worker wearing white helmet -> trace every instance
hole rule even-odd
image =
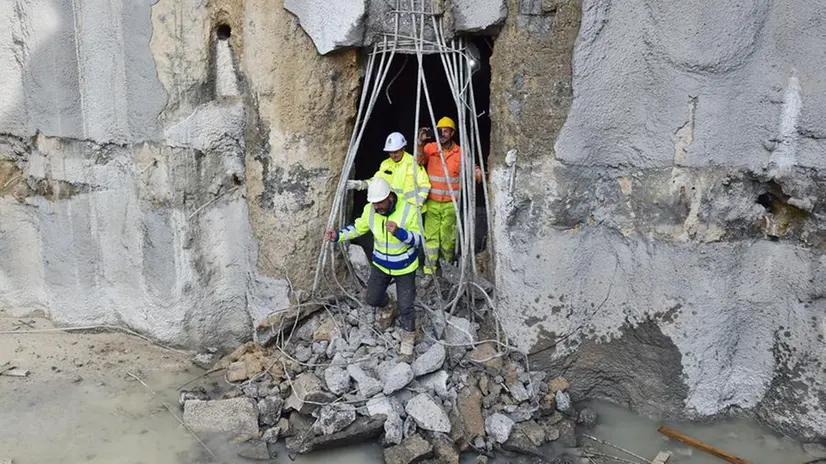
[[[393,192],[402,200],[410,203],[422,209],[429,194],[431,185],[425,168],[417,164],[412,155],[405,151],[407,142],[404,136],[398,132],[393,132],[387,137],[384,149],[388,154],[388,158],[382,162],[373,178],[383,178],[389,183]],[[347,180],[347,189],[366,190],[372,180]]]
[[[409,202],[399,202],[397,194],[391,190],[391,185],[384,179],[379,177],[373,179],[367,190],[367,198],[369,202],[364,208],[362,215],[352,224],[338,231],[328,230],[325,234],[325,240],[339,242],[354,239],[371,231],[374,239],[371,270],[367,285],[366,304],[371,307],[378,308],[378,319],[382,331],[393,323],[393,308],[388,308],[389,300],[386,291],[391,282],[395,280],[399,315],[399,324],[403,330],[401,340],[400,355],[407,357],[412,356],[414,343],[415,321],[414,303],[416,295],[416,271],[419,265],[418,249],[423,243],[423,238],[420,232],[416,207]]]

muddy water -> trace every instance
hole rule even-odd
[[[666,425],[692,437],[724,450],[740,458],[756,464],[801,464],[815,458],[804,452],[801,444],[787,437],[777,434],[753,421],[742,419],[728,419],[709,424],[658,423],[632,414],[620,407],[604,402],[595,402],[590,405],[600,414],[599,423],[590,434],[626,449],[649,459],[653,459],[659,451],[671,451],[673,455],[668,464],[719,464],[723,461],[660,434],[656,431],[660,425]],[[620,452],[585,439],[582,444],[595,445],[613,455],[630,458]]]

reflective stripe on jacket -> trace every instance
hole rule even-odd
[[[352,224],[340,230],[338,236],[338,241],[351,240],[364,234],[369,230],[374,235],[373,264],[382,271],[390,275],[403,275],[415,271],[418,267],[418,248],[424,242],[418,224],[418,216],[415,206],[408,202],[397,202],[392,212],[387,216],[377,213],[372,205],[368,203],[365,207],[361,216]],[[394,235],[389,233],[385,225],[387,221],[394,221],[399,227]]]
[[[429,198],[434,201],[443,202],[447,202],[451,201],[452,197],[458,200],[461,188],[460,177],[462,165],[462,157],[461,150],[458,144],[454,144],[452,148],[444,153],[445,157],[445,164],[449,172],[445,173],[439,153],[439,149],[436,142],[432,142],[425,145],[423,149],[423,153],[425,157],[425,165],[431,184]]]
[[[431,190],[431,183],[424,167],[418,165],[412,155],[405,152],[401,160],[397,164],[389,157],[382,162],[374,177],[380,177],[386,180],[390,185],[392,190],[400,200],[407,202],[422,208]]]

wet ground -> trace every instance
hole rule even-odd
[[[185,464],[205,462],[203,449],[178,421],[177,387],[201,374],[202,370],[190,364],[190,354],[162,349],[134,336],[118,333],[69,333],[58,331],[42,333],[22,333],[31,330],[52,330],[53,326],[45,319],[13,318],[0,314],[0,331],[12,331],[16,334],[0,334],[0,365],[7,361],[31,373],[25,378],[0,376],[0,462],[12,458],[15,464],[44,463],[70,463]],[[756,464],[800,464],[814,459],[798,443],[747,420],[727,420],[712,424],[665,424]],[[656,433],[660,424],[637,416],[609,403],[593,403],[593,407],[600,413],[599,425],[589,433],[651,460],[660,451],[673,451],[669,464],[723,462]],[[382,462],[379,445],[367,444],[351,448],[299,457],[294,461],[299,464],[337,463],[346,464]],[[582,443],[603,448],[607,454],[634,459],[613,449],[585,440]],[[277,462],[290,462],[282,445]],[[491,462],[512,462],[511,458],[504,457]],[[462,462],[475,462],[475,457],[468,456]],[[219,443],[206,443],[210,447],[220,447]],[[174,415],[163,405],[169,405]]]

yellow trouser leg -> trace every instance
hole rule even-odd
[[[441,204],[442,210],[440,229],[439,250],[440,258],[446,261],[452,261],[454,257],[454,251],[456,242],[457,224],[457,218],[455,213],[455,209],[452,202],[446,202]]]
[[[449,260],[453,259],[453,252],[455,245],[456,223],[455,211],[452,202],[439,202],[427,200],[427,211],[424,216],[425,254],[431,266],[425,266],[424,270],[425,274],[432,274],[441,255],[442,259]]]

